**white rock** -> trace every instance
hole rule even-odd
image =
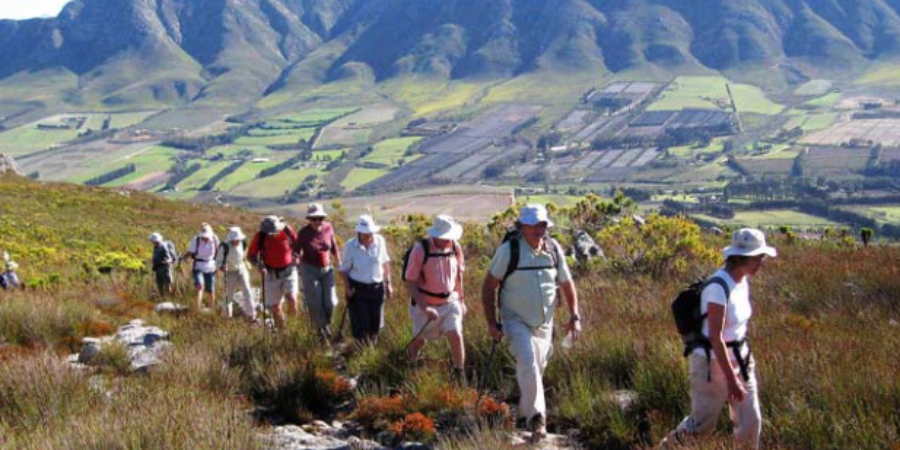
[[[158,314],[170,314],[177,315],[187,311],[187,307],[183,305],[170,302],[165,302],[157,305],[156,304],[155,311]]]

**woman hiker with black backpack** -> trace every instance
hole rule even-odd
[[[735,448],[758,449],[762,423],[754,361],[747,340],[747,326],[752,313],[748,280],[759,271],[765,258],[777,256],[776,249],[767,245],[764,234],[758,230],[745,228],[734,232],[731,245],[723,250],[726,265],[704,283],[700,296],[700,316],[703,320],[701,337],[695,341],[686,342],[686,354],[690,359],[689,379],[692,411],[662,443],[663,448],[680,447],[691,442],[697,436],[709,434],[714,430],[723,406],[728,402],[734,427]]]

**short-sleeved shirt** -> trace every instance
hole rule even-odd
[[[721,269],[712,276],[722,278],[730,288],[730,296],[726,297],[726,292],[719,283],[709,283],[703,290],[701,294],[701,314],[707,314],[709,303],[717,304],[725,307],[725,323],[722,331],[723,338],[726,342],[743,340],[747,334],[747,326],[752,313],[749,294],[749,284],[745,278],[738,284],[725,269]],[[709,337],[709,320],[704,320],[702,332],[704,336]],[[705,354],[702,349],[698,349],[700,354]]]
[[[427,302],[431,304],[441,304],[447,302],[446,298],[436,297],[425,294],[423,291],[439,294],[451,293],[457,290],[457,278],[465,269],[465,261],[463,253],[458,243],[452,242],[456,249],[456,258],[452,257],[453,249],[441,250],[435,246],[433,238],[427,240],[431,255],[425,262],[425,254],[426,250],[422,247],[421,242],[417,242],[411,251],[405,275],[407,281],[413,283]],[[433,256],[437,253],[446,253],[451,256],[445,257]]]
[[[384,273],[383,264],[389,262],[390,258],[387,251],[385,240],[381,235],[375,234],[371,245],[367,248],[360,243],[358,238],[354,238],[347,242],[343,250],[343,255],[339,271],[343,273],[347,273],[352,280],[362,283],[380,283],[384,281]]]
[[[274,269],[282,269],[291,265],[294,263],[292,243],[296,241],[296,237],[292,228],[286,225],[283,230],[276,235],[272,236],[266,235],[259,232],[255,235],[251,241],[247,252],[247,256],[250,261],[256,263],[260,250],[259,242],[262,240],[262,245],[263,263],[268,267]]]
[[[219,244],[218,238],[214,235],[209,239],[203,239],[198,236],[191,240],[187,252],[193,255],[194,261],[192,270],[204,273],[214,273],[217,269],[215,260]]]
[[[542,326],[552,321],[555,310],[558,284],[572,281],[571,273],[564,256],[556,244],[548,240],[538,249],[533,249],[524,238],[508,241],[499,247],[493,257],[489,271],[493,277],[502,280],[507,271],[511,256],[510,245],[519,245],[519,268],[532,267],[554,267],[554,258],[550,251],[558,252],[556,267],[540,270],[517,270],[511,274],[504,284],[500,294],[500,312],[502,318],[513,317],[532,327]]]
[[[301,252],[301,262],[318,267],[328,267],[331,263],[330,258],[331,254],[335,254],[338,250],[334,234],[333,226],[327,222],[323,222],[318,232],[309,226],[305,226],[298,232],[297,241],[295,244],[295,250]]]

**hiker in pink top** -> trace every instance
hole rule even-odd
[[[443,335],[449,339],[454,369],[453,376],[460,380],[464,379],[463,371],[465,358],[462,320],[467,311],[464,300],[463,281],[462,275],[465,268],[464,257],[458,241],[462,235],[462,226],[446,215],[440,215],[435,218],[433,226],[427,231],[430,237],[415,244],[410,253],[404,276],[412,298],[409,310],[413,325],[414,338],[409,347],[409,357],[415,361],[426,340],[436,339]]]

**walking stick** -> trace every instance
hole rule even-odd
[[[408,356],[408,352],[410,347],[425,331],[433,320],[429,317],[426,323],[418,333],[414,336],[412,338],[404,348],[403,353]]]
[[[478,418],[478,410],[484,395],[485,387],[485,380],[492,369],[493,363],[497,348],[501,338],[494,338],[488,358],[485,362],[478,386],[477,387],[477,396],[475,404],[475,417]]]
[[[343,331],[346,318],[348,313],[349,305],[349,301],[345,301],[345,306],[339,322],[339,326],[336,334],[333,340],[332,339],[332,344],[336,344],[343,341]]]

